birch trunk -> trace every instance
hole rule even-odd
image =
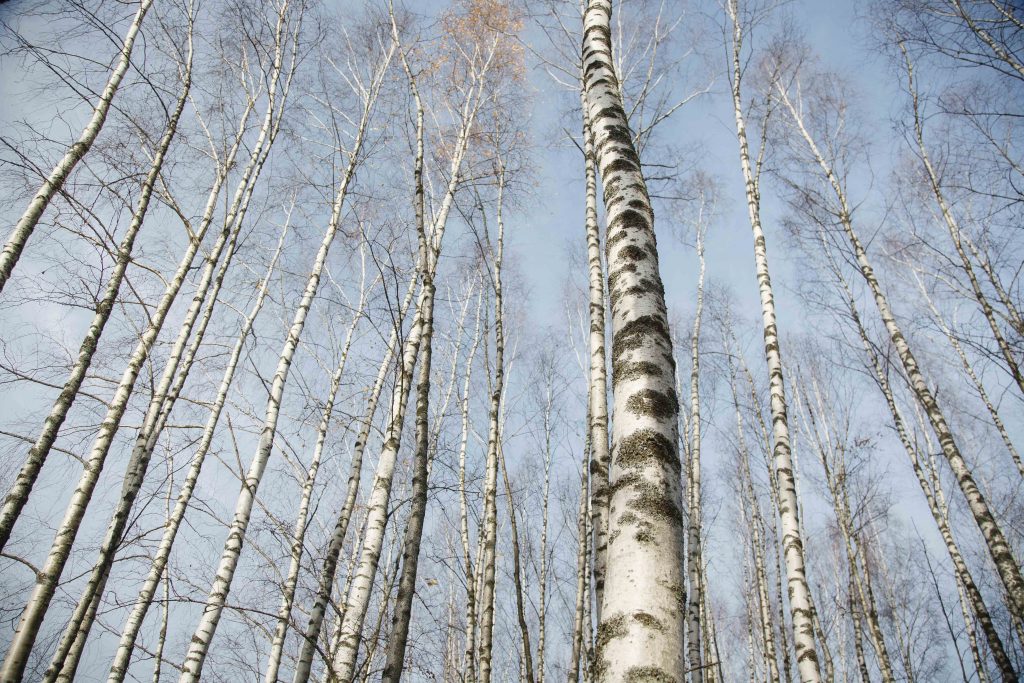
[[[286,223],[267,271],[259,287],[255,302],[243,324],[231,352],[198,447],[174,506],[165,526],[164,532],[148,574],[122,631],[120,640],[109,675],[108,683],[121,683],[126,676],[135,643],[162,576],[166,576],[166,566],[179,528],[187,510],[206,456],[212,444],[216,429],[245,344],[268,293],[270,280],[283,247],[289,224]]]
[[[882,680],[886,683],[893,683],[895,679],[890,657],[879,622],[877,606],[868,574],[868,567],[858,562],[863,552],[862,542],[854,538],[856,534],[849,498],[846,466],[842,459],[844,445],[836,442],[833,428],[828,417],[828,411],[816,380],[812,377],[809,381],[818,409],[811,405],[805,385],[803,398],[798,387],[796,392],[798,413],[804,412],[804,433],[808,441],[814,445],[822,468],[845,551],[850,585],[867,621],[870,642],[876,655]]]
[[[516,611],[521,640],[520,679],[526,683],[536,683],[529,628],[526,618],[524,600],[524,589],[522,577],[522,562],[518,528],[511,484],[508,475],[502,449],[498,447],[498,457],[506,495],[511,535],[512,549],[513,583],[515,589]]]
[[[393,39],[397,45],[416,109],[416,155],[414,163],[414,212],[419,244],[420,259],[424,266],[422,274],[422,312],[420,331],[421,337],[415,425],[415,449],[411,507],[403,539],[402,568],[391,632],[388,638],[385,665],[382,680],[388,683],[399,683],[402,674],[416,586],[420,548],[426,513],[430,459],[429,401],[430,397],[430,377],[432,366],[433,316],[435,289],[433,275],[436,265],[426,232],[424,209],[424,109],[416,82],[404,49],[401,44],[393,6],[389,3]]]
[[[237,220],[227,252],[214,280],[210,278],[217,263],[208,259],[201,281],[184,321],[138,435],[124,475],[121,492],[91,574],[43,680],[48,681],[72,681],[94,621],[118,549],[123,541],[132,508],[144,481],[151,457],[169,417],[174,404],[184,386],[216,305],[220,289],[236,248],[241,224]],[[196,329],[195,336],[185,349],[197,317],[202,309],[203,315]]]
[[[749,464],[749,452],[744,435],[743,421],[732,368],[732,355],[728,350],[731,376],[730,387],[732,392],[737,428],[737,440],[740,458],[740,471],[743,489],[740,508],[749,506],[751,511],[751,520],[746,520],[751,531],[751,543],[754,557],[755,581],[757,587],[758,621],[761,632],[764,656],[767,667],[768,679],[771,683],[780,683],[775,641],[770,613],[771,605],[764,559],[763,522],[753,487]]]
[[[584,459],[584,468],[580,475],[579,509],[577,515],[577,533],[578,547],[577,552],[576,595],[571,643],[571,653],[568,668],[567,683],[579,683],[581,656],[583,646],[584,614],[584,602],[586,598],[586,587],[585,582],[588,571],[588,543],[585,518],[587,514],[588,478],[586,470],[587,463]]]
[[[1024,477],[1024,464],[1001,418],[997,408],[992,402],[982,382],[975,372],[961,344],[930,297],[924,284],[915,270],[913,274],[920,291],[936,323],[947,338],[960,360],[966,374],[973,384],[978,395],[985,406],[1019,473]]]
[[[360,431],[354,444],[352,459],[345,500],[339,512],[326,552],[318,583],[318,588],[310,613],[293,679],[294,683],[306,683],[310,677],[313,660],[333,588],[337,567],[357,498],[363,459],[377,405],[390,369],[398,342],[400,328],[414,296],[418,276],[415,272],[409,283],[404,299],[397,312],[398,323],[392,331],[384,356],[368,398],[366,410],[362,418]]]
[[[283,395],[293,357],[302,333],[306,317],[318,290],[323,269],[332,243],[340,225],[342,211],[351,181],[360,160],[361,150],[372,109],[393,51],[393,46],[388,51],[375,73],[369,88],[365,90],[363,106],[348,164],[338,188],[328,225],[310,271],[302,297],[296,309],[288,335],[284,343],[270,389],[264,422],[258,446],[238,496],[232,523],[201,619],[193,634],[178,683],[195,683],[201,676],[203,665],[223,611],[242,549],[256,494],[272,450]]]
[[[432,224],[427,249],[421,249],[423,256],[420,266],[423,281],[417,303],[417,318],[403,346],[399,377],[392,395],[391,416],[367,507],[367,521],[363,548],[350,593],[346,601],[345,616],[342,622],[338,648],[333,664],[337,677],[343,681],[351,680],[356,672],[356,661],[365,618],[382,548],[394,471],[404,425],[405,412],[419,350],[425,328],[432,329],[434,300],[432,280],[440,254],[443,236],[456,191],[460,184],[461,164],[468,145],[471,125],[479,108],[482,84],[479,80],[473,84],[462,108],[462,125],[451,161],[449,181],[440,209]]]
[[[481,567],[479,665],[480,683],[491,683],[492,667],[497,527],[497,480],[502,437],[500,421],[505,372],[505,343],[502,275],[504,235],[503,209],[505,182],[504,167],[499,157],[497,183],[497,249],[491,253],[493,270],[492,281],[494,291],[495,341],[494,380],[491,387],[484,496],[484,515],[481,539],[480,563]],[[525,657],[530,657],[528,646]]]
[[[477,626],[476,619],[476,602],[478,593],[476,589],[476,571],[470,546],[466,478],[466,457],[470,425],[469,414],[469,401],[473,361],[481,339],[481,311],[483,300],[483,287],[478,296],[473,344],[467,361],[460,408],[461,414],[461,429],[459,449],[459,494],[460,516],[460,539],[462,544],[466,591],[465,649],[463,655],[463,669],[466,673],[466,682],[472,683],[476,681],[475,639]]]
[[[304,481],[292,537],[289,566],[284,585],[264,679],[266,683],[277,683],[285,641],[290,620],[303,554],[306,532],[309,522],[309,508],[329,429],[337,393],[340,387],[353,337],[358,324],[363,316],[366,300],[365,263],[360,288],[360,299],[348,330],[338,363],[332,375],[330,386],[317,430],[317,436],[311,460]]]
[[[26,244],[50,202],[61,189],[67,178],[81,159],[86,155],[103,127],[112,102],[121,83],[130,66],[133,48],[144,18],[154,0],[141,0],[122,45],[117,63],[112,71],[89,120],[79,138],[67,151],[48,176],[31,201],[11,233],[0,254],[0,293],[8,282]]]
[[[1005,680],[1013,681],[1016,675],[982,595],[956,542],[944,511],[944,497],[937,478],[930,481],[919,460],[917,448],[914,444],[898,406],[887,375],[863,324],[856,306],[851,289],[831,255],[827,252],[832,271],[842,291],[851,319],[854,323],[878,385],[883,395],[900,442],[908,457],[932,515],[945,544],[957,577],[969,599],[973,612],[977,617],[996,662]],[[825,245],[823,238],[819,235],[823,248]]]
[[[224,221],[224,230],[231,232],[224,261],[214,276],[220,254],[225,248],[220,240],[208,256],[193,299],[187,311],[138,435],[123,478],[122,490],[90,578],[43,680],[49,681],[69,681],[73,679],[84,647],[95,618],[116,552],[122,541],[132,508],[144,481],[153,451],[188,377],[217,303],[219,293],[236,250],[238,240],[253,192],[280,127],[282,115],[277,112],[277,80],[281,72],[281,39],[282,15],[277,34],[277,46],[264,125]],[[196,335],[189,344],[194,327]],[[284,95],[286,99],[288,87],[286,82]]]
[[[167,152],[177,132],[177,127],[189,97],[192,77],[192,52],[190,31],[189,51],[182,80],[182,90],[155,151],[146,177],[142,184],[139,200],[126,233],[119,246],[114,267],[80,347],[76,362],[44,422],[43,427],[0,510],[0,553],[5,547],[21,511],[26,503],[40,471],[76,398],[91,363],[106,324],[112,312],[131,257],[135,240],[145,220],[155,184],[160,176]]]
[[[610,455],[608,444],[607,366],[605,342],[605,293],[604,282],[605,272],[602,261],[597,206],[597,186],[594,135],[586,102],[586,92],[581,93],[583,104],[584,128],[583,132],[586,187],[585,227],[587,244],[589,283],[589,351],[590,355],[588,397],[591,482],[594,567],[594,589],[596,597],[596,616],[599,621],[605,580],[610,492],[608,486]]]
[[[688,503],[687,554],[687,569],[689,588],[687,611],[687,663],[691,683],[702,683],[704,679],[704,663],[701,657],[701,637],[702,623],[700,618],[701,606],[704,600],[702,588],[703,582],[703,556],[701,546],[702,518],[701,483],[701,439],[699,385],[699,354],[701,319],[703,310],[705,265],[703,225],[697,225],[696,249],[699,261],[696,310],[691,342],[690,415],[690,445],[688,457],[687,498]]]
[[[537,655],[537,672],[536,679],[537,683],[544,683],[545,675],[546,631],[546,611],[548,584],[548,542],[549,520],[550,478],[552,451],[551,438],[552,389],[549,385],[547,392],[547,401],[544,420],[545,442],[545,455],[541,533],[540,546],[540,565],[538,581],[538,632]]]
[[[612,3],[608,0],[588,0],[584,17],[583,59],[587,106],[609,223],[607,245],[612,318],[614,415],[607,569],[594,664],[595,678],[602,683],[637,678],[682,681],[686,675],[683,652],[685,595],[682,538],[684,533],[678,445],[678,400],[673,386],[674,360],[659,269],[651,205],[619,91],[612,55],[611,28]]]
[[[1024,379],[1018,361],[1008,343],[995,316],[995,311],[984,292],[976,275],[971,261],[964,249],[960,227],[945,197],[938,174],[932,163],[925,144],[917,89],[915,83],[914,66],[904,45],[901,41],[899,45],[904,58],[907,72],[908,89],[911,97],[915,139],[919,156],[926,173],[932,193],[938,206],[963,270],[969,281],[973,295],[991,329],[994,338],[1006,363],[1007,370],[1017,385],[1019,390],[1024,394]]]
[[[777,83],[776,88],[810,151],[832,188],[840,208],[839,219],[853,251],[860,271],[871,291],[877,308],[917,399],[923,407],[944,454],[982,534],[1007,594],[1008,607],[1011,613],[1019,617],[1024,614],[1024,578],[1019,565],[988,503],[974,479],[973,473],[964,458],[941,409],[921,370],[899,325],[871,265],[864,248],[853,227],[851,214],[843,187],[804,124],[801,116],[793,104],[786,89]]]
[[[810,591],[805,572],[805,560],[791,452],[782,362],[776,323],[774,296],[769,272],[765,236],[761,225],[759,185],[760,157],[756,174],[751,164],[741,92],[742,65],[741,60],[743,33],[737,0],[729,0],[727,8],[733,26],[731,60],[731,85],[734,114],[749,218],[753,233],[755,258],[762,310],[765,358],[769,371],[775,474],[790,606],[798,669],[802,683],[820,683],[821,677],[815,645]]]
[[[19,678],[68,558],[76,535],[129,401],[139,374],[185,280],[213,218],[217,198],[242,139],[241,130],[210,192],[199,228],[193,231],[187,249],[169,282],[126,366],[95,440],[78,485],[70,501],[43,568],[20,620],[0,674],[0,679]],[[211,258],[216,262],[231,232],[233,221],[226,220],[223,229],[211,249]],[[250,164],[243,179],[245,183],[254,166]]]

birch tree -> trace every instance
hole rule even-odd
[[[332,244],[341,222],[343,208],[355,170],[362,158],[362,147],[377,96],[394,50],[393,44],[384,50],[383,59],[376,67],[367,83],[357,83],[360,113],[352,148],[347,152],[348,160],[333,202],[329,220],[309,273],[306,284],[281,352],[268,399],[265,419],[258,447],[251,462],[238,497],[230,530],[201,619],[193,634],[179,681],[183,683],[198,680],[223,610],[242,548],[256,494],[272,450],[283,395],[292,361],[299,343],[308,313],[319,288],[321,276]]]
[[[674,366],[653,230],[653,213],[621,99],[612,57],[610,1],[589,0],[584,18],[583,62],[586,99],[598,167],[604,187],[608,226],[607,242],[612,319],[614,420],[612,437],[611,494],[606,580],[599,627],[594,677],[600,681],[620,680],[630,676],[682,680],[685,669],[682,653],[685,599],[681,541],[683,528],[677,425],[678,403],[672,381]]]
[[[757,158],[752,162],[748,140],[742,92],[744,20],[738,0],[729,0],[726,10],[731,23],[730,58],[730,77],[734,115],[749,218],[754,238],[754,251],[762,311],[765,356],[770,380],[774,467],[778,494],[778,512],[781,524],[794,642],[801,679],[805,683],[817,683],[821,677],[815,646],[810,593],[806,576],[804,550],[791,456],[790,440],[782,361],[776,324],[775,300],[769,272],[766,241],[761,222],[760,205],[760,176],[766,145],[763,132]]]
[[[853,216],[844,186],[830,161],[821,150],[806,123],[804,114],[790,93],[789,86],[779,81],[775,85],[775,89],[789,114],[796,132],[805,143],[812,163],[819,168],[834,199],[837,218],[864,279],[870,290],[880,316],[917,399],[925,410],[929,421],[972,514],[985,540],[987,547],[1007,594],[1008,606],[1012,614],[1024,614],[1024,577],[1003,532],[962,453],[946,418],[925,378],[922,370],[894,314],[888,298],[873,269],[867,253],[853,225]]]
[[[47,176],[10,234],[0,254],[0,293],[9,280],[24,248],[52,199],[62,188],[65,181],[80,161],[88,152],[102,129],[115,96],[132,63],[132,56],[135,42],[139,34],[143,20],[152,5],[154,0],[141,0],[126,33],[115,65],[87,123],[77,141],[68,148],[61,159]]]

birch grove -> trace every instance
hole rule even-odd
[[[883,3],[752,0],[545,0],[541,2],[250,0],[16,0],[0,4],[0,213],[8,222],[0,264],[0,681],[180,681],[633,683],[1018,681],[1024,671],[1024,464],[1024,284],[1024,16],[1018,3],[993,0],[899,0]]]

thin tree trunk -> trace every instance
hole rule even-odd
[[[552,452],[551,441],[551,420],[552,392],[549,385],[547,392],[547,401],[544,420],[545,442],[545,453],[542,516],[540,547],[540,566],[538,580],[538,623],[537,666],[536,683],[544,683],[545,673],[546,633],[546,611],[548,584],[548,541],[549,519],[550,476]],[[509,502],[511,506],[512,499],[510,497]]]
[[[697,224],[696,249],[699,260],[699,272],[697,288],[697,303],[691,342],[690,419],[690,444],[688,458],[687,497],[688,507],[687,568],[689,587],[687,614],[687,664],[691,683],[702,683],[704,679],[704,663],[701,658],[701,636],[702,624],[700,618],[701,605],[705,600],[702,593],[703,579],[703,555],[701,545],[702,522],[701,465],[701,440],[699,382],[700,367],[699,360],[700,330],[704,299],[704,286],[705,266],[703,225]]]
[[[350,680],[356,674],[356,662],[365,618],[382,548],[395,466],[403,429],[406,408],[424,332],[430,334],[433,323],[433,277],[440,254],[445,228],[456,190],[459,185],[459,173],[469,140],[469,122],[473,121],[480,102],[471,92],[463,108],[463,124],[452,159],[450,180],[440,209],[433,222],[429,236],[424,237],[426,243],[420,265],[422,282],[417,304],[417,317],[403,347],[400,374],[393,390],[390,421],[367,508],[366,533],[363,548],[341,626],[339,645],[333,664],[336,675],[343,681]]]
[[[186,512],[203,464],[212,442],[241,355],[256,318],[262,307],[267,295],[271,277],[281,253],[290,224],[286,223],[267,271],[260,285],[255,302],[243,324],[231,352],[198,447],[176,501],[174,508],[166,522],[164,532],[147,576],[129,616],[121,632],[121,639],[109,674],[108,683],[119,683],[124,681],[138,634],[162,577],[166,576],[166,567],[177,532]]]
[[[38,576],[32,595],[24,610],[0,674],[0,679],[19,678],[55,590],[94,489],[132,393],[139,373],[187,276],[204,237],[212,221],[218,195],[241,139],[240,134],[210,193],[199,229],[195,231],[189,245],[128,362],[94,442],[77,488],[73,494],[42,571]],[[230,234],[233,220],[227,219],[207,261],[216,264]],[[245,183],[253,168],[251,163],[246,172]],[[240,198],[236,192],[236,206]]]
[[[52,199],[61,189],[67,178],[81,159],[86,155],[103,127],[112,102],[119,87],[130,66],[133,48],[144,18],[154,0],[141,0],[122,45],[117,63],[110,75],[91,117],[77,141],[71,145],[40,187],[11,233],[0,254],[0,293],[9,279],[27,242]]]
[[[612,3],[608,0],[588,0],[584,17],[583,58],[587,108],[603,185],[608,224],[607,242],[613,335],[614,457],[609,478],[611,490],[607,568],[595,657],[595,678],[602,683],[635,677],[662,680],[683,680],[685,673],[683,646],[686,599],[682,539],[684,533],[678,440],[678,400],[673,385],[674,363],[653,227],[653,212],[620,94],[612,57],[611,28]]]
[[[751,511],[751,518],[748,522],[752,537],[751,542],[754,558],[754,565],[757,589],[758,617],[762,638],[762,644],[770,683],[780,683],[775,641],[770,612],[771,606],[764,560],[763,521],[754,491],[749,466],[749,453],[744,435],[743,422],[735,382],[735,374],[732,370],[732,354],[728,350],[731,375],[730,386],[732,393],[737,425],[737,440],[740,458],[740,468],[743,490],[741,496],[741,511],[748,505]]]
[[[1006,364],[1006,368],[1023,394],[1024,392],[1024,379],[1018,361],[1010,347],[996,319],[994,309],[982,289],[970,259],[963,248],[960,226],[955,218],[943,192],[938,174],[933,166],[925,144],[917,90],[915,82],[913,64],[904,45],[901,41],[900,46],[906,64],[908,87],[911,97],[915,138],[919,155],[927,175],[932,192],[939,208],[964,272],[971,286],[972,292],[987,321]],[[954,1],[959,8],[958,0]]]
[[[607,373],[605,327],[605,307],[604,270],[601,254],[600,233],[597,211],[597,187],[594,137],[584,90],[581,94],[584,121],[583,130],[585,175],[586,181],[585,228],[587,244],[589,283],[589,342],[588,428],[591,452],[590,467],[592,471],[590,476],[594,558],[594,587],[596,598],[596,618],[600,620],[606,569],[609,503],[608,475],[610,462],[608,439]]]
[[[366,302],[365,269],[364,265],[360,288],[360,299],[347,332],[338,364],[331,378],[331,383],[319,424],[312,458],[304,482],[291,543],[289,568],[285,581],[264,679],[266,683],[277,683],[279,670],[304,552],[305,536],[309,521],[309,507],[331,420],[337,393],[340,387],[355,330],[363,315]]]
[[[842,291],[851,319],[855,325],[879,387],[883,395],[899,439],[909,459],[930,511],[942,537],[958,578],[962,584],[984,633],[995,660],[1005,680],[1015,680],[1016,674],[1003,646],[1001,638],[993,623],[991,615],[956,542],[944,511],[944,497],[937,478],[930,482],[920,462],[917,449],[912,441],[904,420],[898,408],[888,377],[874,348],[870,341],[858,311],[849,285],[830,253],[826,250],[831,269]],[[825,245],[823,237],[819,234],[823,249]]]
[[[757,172],[752,168],[745,124],[741,91],[741,55],[743,35],[737,0],[728,0],[728,12],[733,23],[731,84],[733,105],[749,218],[753,232],[755,258],[762,310],[765,357],[769,372],[775,473],[779,502],[778,512],[780,517],[797,666],[802,683],[820,683],[821,677],[815,645],[810,592],[805,570],[804,546],[800,526],[799,510],[792,463],[783,370],[776,320],[774,296],[769,273],[765,236],[761,225],[759,186],[760,157],[757,164]]]
[[[415,425],[415,448],[411,506],[403,540],[402,567],[391,630],[387,642],[386,659],[382,679],[387,683],[399,683],[402,674],[412,613],[412,604],[415,593],[420,550],[427,506],[430,450],[429,410],[430,376],[432,365],[433,317],[435,286],[433,275],[436,269],[436,258],[440,255],[433,252],[425,227],[423,166],[424,162],[424,110],[416,81],[401,43],[392,3],[388,2],[393,35],[416,107],[416,155],[414,163],[414,209],[421,261],[424,265],[422,276],[419,363]]]
[[[988,549],[1007,594],[1009,611],[1018,617],[1024,614],[1024,577],[1008,543],[987,501],[976,483],[972,472],[965,460],[941,409],[921,370],[899,325],[870,263],[864,248],[853,228],[851,216],[845,193],[835,174],[805,127],[801,116],[791,101],[785,88],[777,83],[776,88],[815,159],[832,188],[840,205],[839,219],[849,241],[861,273],[871,290],[877,308],[906,373],[916,397],[923,407],[972,514],[985,540]]]
[[[585,581],[588,570],[588,543],[585,517],[587,513],[588,480],[587,471],[589,458],[585,458],[580,476],[579,506],[577,517],[577,537],[578,543],[576,571],[576,595],[571,643],[571,653],[568,668],[567,683],[579,683],[581,656],[583,647],[584,613],[584,602],[586,598],[586,590]],[[586,450],[590,452],[589,443]],[[587,439],[589,441],[589,429]]]
[[[817,382],[811,377],[810,382],[817,408],[812,406],[805,385],[802,398],[799,388],[796,392],[797,410],[804,415],[804,434],[815,447],[833,505],[836,521],[843,543],[849,576],[849,582],[867,622],[870,642],[876,655],[882,680],[887,683],[893,683],[895,678],[890,657],[879,622],[877,606],[868,574],[868,567],[857,562],[863,551],[860,541],[855,541],[855,531],[852,512],[850,508],[846,466],[842,459],[843,443],[835,444],[833,434],[834,430],[828,417],[828,408],[825,404]],[[818,410],[822,416],[819,422]]]
[[[139,200],[126,233],[119,246],[113,271],[108,281],[102,298],[97,305],[89,327],[81,343],[77,359],[61,391],[44,423],[43,427],[0,510],[0,553],[5,547],[20,513],[26,503],[40,471],[77,396],[93,358],[101,336],[112,312],[131,257],[135,240],[145,220],[155,184],[160,176],[168,149],[176,135],[180,118],[188,101],[192,78],[192,50],[190,29],[189,50],[183,75],[181,92],[153,156],[148,174],[142,184]]]
[[[949,341],[956,352],[967,375],[985,406],[1019,473],[1024,477],[1024,464],[999,414],[998,410],[992,402],[982,382],[975,372],[961,344],[930,297],[924,284],[915,270],[913,274],[921,293],[934,319]]]
[[[340,225],[342,209],[360,157],[362,145],[372,109],[393,51],[392,47],[381,62],[365,95],[362,112],[348,164],[340,183],[326,230],[310,271],[302,297],[296,309],[288,335],[284,343],[270,389],[264,422],[258,446],[238,496],[232,522],[201,619],[193,634],[179,679],[179,683],[194,683],[201,676],[203,665],[223,611],[241,552],[255,497],[272,450],[280,409],[280,405],[293,357],[301,336],[308,312],[316,295],[329,250]]]
[[[513,577],[516,601],[516,612],[520,634],[522,651],[521,670],[521,679],[529,683],[536,683],[530,638],[529,627],[526,620],[523,587],[521,550],[512,489],[503,455],[503,450],[499,445],[498,452],[498,457],[507,500],[507,510],[509,518],[511,532]]]
[[[502,215],[503,195],[505,186],[504,167],[499,159],[498,168],[497,224],[498,228],[496,253],[492,252],[495,325],[495,341],[494,380],[491,388],[484,497],[484,509],[482,547],[479,555],[481,568],[479,665],[479,679],[481,683],[491,683],[495,585],[497,527],[497,481],[501,433],[500,426],[501,403],[504,387],[504,354],[505,348],[504,315],[502,292],[502,275],[504,236],[504,224]],[[529,659],[530,655],[527,647],[525,656]]]
[[[460,408],[461,414],[461,429],[458,460],[459,468],[460,539],[462,544],[466,591],[465,648],[463,654],[463,667],[466,683],[476,683],[475,653],[475,638],[477,630],[476,609],[476,572],[470,546],[466,477],[466,462],[468,439],[470,426],[469,413],[469,405],[473,360],[481,340],[481,311],[483,300],[483,287],[478,296],[473,343],[467,361]]]

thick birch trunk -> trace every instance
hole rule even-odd
[[[769,376],[775,474],[778,496],[778,511],[780,519],[797,666],[802,683],[820,683],[821,677],[815,644],[810,593],[805,571],[804,546],[800,526],[798,500],[792,462],[782,362],[776,323],[774,296],[769,272],[765,236],[761,225],[759,183],[751,164],[741,93],[741,55],[743,35],[737,0],[728,0],[728,12],[733,23],[731,84],[733,105],[749,218],[753,234],[756,267],[762,310],[765,355]]]
[[[1019,617],[1024,615],[1024,577],[1000,526],[975,480],[972,472],[965,460],[944,415],[915,358],[875,274],[862,244],[853,227],[851,214],[843,187],[803,123],[803,119],[790,99],[789,94],[781,84],[776,84],[776,88],[814,158],[832,188],[840,207],[840,222],[852,249],[860,271],[871,291],[877,308],[917,399],[925,410],[929,421],[971,512],[985,540],[988,549],[1007,594],[1008,607],[1011,613]]]
[[[659,269],[652,208],[620,95],[611,52],[611,1],[588,0],[584,17],[583,61],[587,108],[601,177],[608,220],[607,245],[612,318],[614,415],[607,570],[595,656],[595,678],[602,683],[637,678],[682,681],[686,673],[683,652],[685,594],[682,539],[684,533],[678,445],[678,400],[673,386],[674,360]]]
[[[0,293],[9,279],[27,242],[50,202],[61,189],[67,178],[81,159],[86,155],[103,127],[112,102],[119,87],[130,66],[133,47],[145,16],[154,0],[142,0],[125,37],[117,63],[109,78],[90,119],[79,138],[67,151],[48,176],[17,223],[0,253]]]

